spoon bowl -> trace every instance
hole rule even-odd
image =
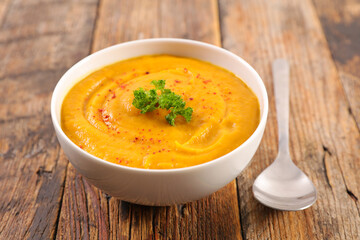
[[[253,192],[255,197],[266,206],[281,210],[302,210],[312,205],[317,200],[317,193],[315,187],[308,177],[297,167],[290,160],[282,161],[281,158],[290,156],[283,156],[279,153],[278,159],[260,174],[255,181],[253,187]]]
[[[317,191],[311,180],[296,166],[291,159],[288,142],[289,142],[289,65],[287,61],[283,59],[276,59],[273,64],[274,88],[275,92],[277,116],[279,137],[279,152],[277,157],[274,162],[257,177],[253,185],[253,193],[255,198],[262,203],[267,206],[275,209],[295,211],[304,209],[311,206],[317,200]]]

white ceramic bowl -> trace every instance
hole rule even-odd
[[[251,160],[259,145],[265,128],[268,111],[268,101],[266,89],[261,79],[255,70],[241,58],[226,50],[212,45],[192,40],[159,38],[133,41],[120,44],[99,51],[83,59],[68,70],[62,77],[54,90],[51,102],[51,116],[58,139],[67,157],[78,172],[94,185],[111,195],[130,202],[146,205],[170,205],[178,203],[183,203],[200,199],[218,190],[237,177]],[[215,160],[195,166],[178,169],[160,170],[150,170],[127,167],[108,162],[89,154],[77,146],[65,135],[60,126],[61,108],[63,100],[68,91],[79,81],[88,74],[102,67],[118,61],[143,55],[150,55],[153,54],[167,54],[194,58],[210,62],[229,70],[241,78],[253,91],[257,96],[260,102],[261,120],[256,130],[248,140],[231,152]]]

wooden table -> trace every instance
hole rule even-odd
[[[360,62],[360,1],[294,0],[209,0],[152,0],[84,0],[80,1],[14,0],[0,0],[0,239],[95,238],[108,239],[298,239],[360,239],[360,233]],[[89,184],[74,169],[59,146],[50,118],[50,98],[55,85],[64,72],[80,59],[99,49],[121,42],[152,37],[171,37],[195,39],[221,46],[241,56],[253,66],[263,78],[269,94],[270,108],[267,127],[261,145],[252,162],[238,178],[219,191],[204,199],[191,203],[168,207],[149,207],[136,205],[121,201],[105,194]],[[291,64],[290,139],[292,157],[298,166],[307,173],[318,189],[319,197],[315,205],[305,211],[291,212],[276,211],[263,206],[254,199],[251,188],[255,177],[277,157],[277,126],[272,84],[271,63],[277,57],[287,58]]]

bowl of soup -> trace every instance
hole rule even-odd
[[[159,38],[133,41],[112,46],[95,53],[78,62],[63,75],[54,90],[51,102],[51,114],[56,134],[61,146],[69,160],[78,172],[92,184],[107,193],[122,200],[138,204],[162,206],[188,202],[200,199],[220,189],[238,176],[249,163],[258,148],[265,128],[268,111],[268,101],[266,89],[260,77],[252,67],[242,59],[229,51],[209,44],[191,40]],[[137,92],[142,91],[145,104],[153,104],[147,113],[133,103]],[[183,109],[191,109],[191,116],[185,116]],[[163,90],[157,89],[156,82],[163,82]]]

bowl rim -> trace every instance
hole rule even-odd
[[[268,112],[268,95],[263,81],[253,67],[240,57],[226,49],[212,44],[194,40],[177,38],[151,38],[147,39],[143,39],[130,41],[117,44],[104,48],[89,55],[72,65],[62,76],[55,86],[51,99],[51,118],[55,129],[70,146],[93,161],[112,167],[118,168],[120,170],[132,171],[137,173],[158,174],[178,173],[197,170],[203,168],[213,165],[225,159],[231,155],[236,151],[238,151],[250,144],[261,132],[265,128]],[[71,74],[71,70],[82,64],[90,59],[106,52],[110,52],[115,48],[144,43],[142,42],[170,42],[183,44],[183,43],[212,49],[213,50],[220,51],[222,54],[229,55],[234,58],[246,67],[254,75],[256,80],[259,84],[261,94],[264,102],[263,109],[263,113],[260,119],[260,121],[256,129],[248,139],[240,145],[231,151],[215,159],[196,165],[187,167],[171,169],[149,169],[130,167],[110,162],[95,156],[82,149],[69,139],[62,129],[59,122],[56,117],[55,107],[60,90],[61,83]],[[89,73],[97,70],[95,69]],[[105,65],[101,67],[107,66]]]

